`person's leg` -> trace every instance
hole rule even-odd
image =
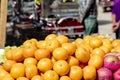
[[[116,38],[120,39],[120,29],[118,29],[118,37]]]
[[[96,24],[95,28],[94,33],[98,33],[98,25],[99,25],[97,20],[96,18],[96,22],[95,26]]]
[[[85,19],[84,23],[85,27],[84,36],[93,34],[95,32],[96,24],[96,18],[93,18],[89,17]]]
[[[120,37],[119,33],[120,34],[119,28],[118,31],[117,29],[115,33],[116,35],[116,39],[119,39]]]

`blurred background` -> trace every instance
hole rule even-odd
[[[83,27],[81,23],[77,22],[78,14],[78,3],[75,1],[77,0],[8,0],[8,12],[7,19],[6,42],[6,46],[9,45],[21,45],[23,41],[28,40],[26,39],[34,38],[39,39],[37,40],[43,39],[49,34],[53,33],[58,34],[62,34],[66,35],[72,39],[72,38],[74,39],[78,37],[82,37],[84,30],[83,32]],[[108,34],[115,38],[115,35],[112,30],[112,26],[111,11],[113,4],[113,0],[97,0],[98,10],[98,34]]]

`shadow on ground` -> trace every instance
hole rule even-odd
[[[110,20],[98,20],[98,24],[100,25],[104,25],[112,23],[112,21]]]

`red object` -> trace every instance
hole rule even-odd
[[[116,80],[120,80],[120,68],[113,73],[113,79]]]
[[[51,21],[51,26],[48,26],[48,30],[53,33],[57,31],[55,30],[58,30],[62,33],[60,34],[68,35],[68,36],[72,34],[73,35],[82,35],[84,31],[83,26],[80,22],[77,22],[79,21],[75,18],[67,17],[63,18],[62,18],[56,22],[58,23],[56,24],[52,22]]]

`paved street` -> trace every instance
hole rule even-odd
[[[98,7],[98,15],[99,29],[99,34],[109,34],[115,38],[115,33],[112,32],[112,25],[111,12],[110,11],[108,12],[103,12],[102,8],[100,7]]]

